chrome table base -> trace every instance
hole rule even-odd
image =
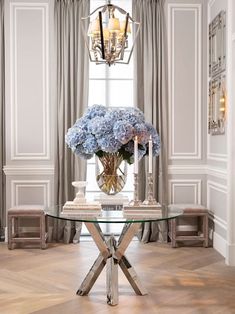
[[[88,294],[106,264],[106,275],[107,297],[107,303],[110,305],[118,305],[118,265],[119,265],[137,295],[145,295],[148,293],[141,284],[137,274],[132,266],[125,256],[124,254],[132,239],[140,227],[140,223],[129,223],[125,224],[119,239],[117,243],[115,239],[113,235],[112,235],[106,239],[103,234],[98,223],[90,223],[86,222],[85,224],[98,248],[100,253],[90,270],[86,276],[76,294],[83,296]]]

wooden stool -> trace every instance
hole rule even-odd
[[[39,243],[42,250],[46,248],[46,217],[44,212],[43,207],[39,206],[26,205],[22,205],[9,209],[7,214],[8,218],[8,249],[14,249],[14,244],[19,243]],[[19,223],[20,218],[33,218],[39,219],[40,227],[39,236],[31,236],[33,235],[28,236],[25,234],[21,234],[19,228],[20,228]]]
[[[169,205],[170,210],[171,209],[176,208],[181,209],[183,210],[183,214],[178,218],[170,220],[170,229],[169,236],[171,240],[172,247],[177,247],[177,242],[184,241],[191,241],[193,240],[198,241],[202,241],[204,247],[208,247],[209,236],[208,233],[208,211],[204,206],[195,204],[173,204]],[[179,218],[184,218],[186,217],[202,217],[202,234],[198,235],[177,235],[177,223]]]

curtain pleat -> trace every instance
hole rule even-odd
[[[157,200],[161,203],[163,207],[167,206],[168,199],[167,186],[167,181],[168,173],[167,169],[168,163],[167,144],[167,110],[168,106],[167,91],[167,43],[165,23],[164,4],[166,0],[132,0],[133,18],[141,23],[139,35],[137,39],[134,51],[134,100],[136,105],[144,112],[146,120],[150,122],[156,127],[161,139],[161,149],[160,156],[153,161],[154,187],[154,194]],[[162,240],[166,240],[167,234],[165,223],[145,223],[139,233],[139,237],[143,242]],[[145,198],[147,185],[146,178],[147,175],[145,161],[142,159],[140,167],[139,195],[142,200]]]
[[[4,229],[6,225],[5,199],[4,194],[5,196],[5,177],[3,172],[3,168],[5,160],[5,150],[4,139],[5,137],[4,132],[5,100],[5,55],[4,51],[5,51],[4,28],[4,1],[0,1],[0,134],[0,165],[1,169],[0,174],[0,238],[4,237]]]
[[[67,131],[84,112],[88,104],[89,63],[88,54],[85,49],[85,42],[82,33],[80,18],[89,15],[89,1],[85,0],[55,0],[55,29],[57,82],[56,90],[57,120],[55,153],[56,151],[55,172],[55,204],[63,204],[69,200],[73,200],[75,196],[75,191],[71,184],[72,181],[86,180],[86,162],[72,153],[65,143],[65,135]],[[71,241],[78,242],[80,237],[81,227],[81,223],[73,224],[69,222],[54,221],[53,237],[59,240],[63,239],[67,243]]]

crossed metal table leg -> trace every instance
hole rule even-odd
[[[86,222],[85,224],[98,248],[100,253],[86,276],[76,294],[83,296],[88,294],[106,264],[106,274],[107,296],[107,303],[110,305],[118,305],[118,265],[119,265],[137,295],[146,295],[147,293],[146,289],[142,286],[137,274],[132,266],[124,254],[129,244],[140,226],[140,223],[126,223],[123,228],[122,232],[118,241],[116,241],[113,235],[112,235],[106,239],[103,234],[101,229],[98,223],[90,223]]]

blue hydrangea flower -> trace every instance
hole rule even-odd
[[[110,153],[120,152],[123,156],[131,164],[134,160],[134,144],[133,139],[137,134],[139,145],[138,150],[139,160],[148,153],[148,142],[151,134],[153,145],[153,155],[155,156],[159,155],[160,149],[160,139],[156,130],[151,123],[145,123],[144,114],[138,108],[123,108],[119,109],[115,108],[110,108],[100,105],[95,105],[89,108],[88,108],[84,115],[69,129],[65,137],[65,141],[75,154],[83,158],[88,159],[90,158],[99,151]]]
[[[98,144],[99,144],[100,150],[101,150],[108,153],[114,153],[118,151],[121,147],[122,144],[115,138],[113,134],[109,134],[97,140]]]
[[[82,143],[86,138],[86,131],[82,129],[77,127],[72,127],[74,128],[70,128],[65,136],[65,141],[70,148],[76,147],[78,145]]]
[[[130,107],[132,108],[127,108],[126,112],[125,113],[125,119],[133,126],[135,126],[135,124],[140,123],[144,123],[145,121],[144,115],[138,108],[134,108]]]
[[[160,138],[158,134],[156,134],[153,138],[153,156],[158,156],[160,152],[161,146]]]
[[[91,119],[98,116],[99,117],[101,117],[105,115],[107,111],[107,107],[106,107],[102,105],[94,105],[90,107],[89,107],[86,113],[86,117]]]
[[[88,118],[84,116],[82,117],[75,122],[74,127],[79,127],[77,128],[82,129],[86,131],[87,131],[88,127],[88,126],[90,119],[88,119]]]
[[[87,154],[91,154],[91,155],[95,153],[93,152],[96,152],[98,148],[98,144],[96,139],[93,135],[89,135],[86,139],[84,143],[83,142],[84,153]]]
[[[101,137],[106,135],[104,134],[108,134],[112,132],[112,120],[111,120],[105,116],[103,117],[96,117],[92,119],[91,119],[89,124],[88,129],[96,138],[100,138]]]
[[[135,132],[134,130],[135,136],[138,136],[138,141],[141,145],[145,145],[149,141],[149,137],[150,137],[148,132],[147,129],[147,128],[144,123],[138,123],[134,125]]]
[[[114,123],[117,121],[124,119],[125,119],[125,110],[121,109],[112,109],[114,110],[110,110],[106,113],[105,117]]]
[[[128,121],[124,120],[116,121],[113,127],[113,132],[114,136],[117,140],[123,144],[125,144],[129,142],[133,137],[134,135],[133,131],[134,131],[133,127]]]

